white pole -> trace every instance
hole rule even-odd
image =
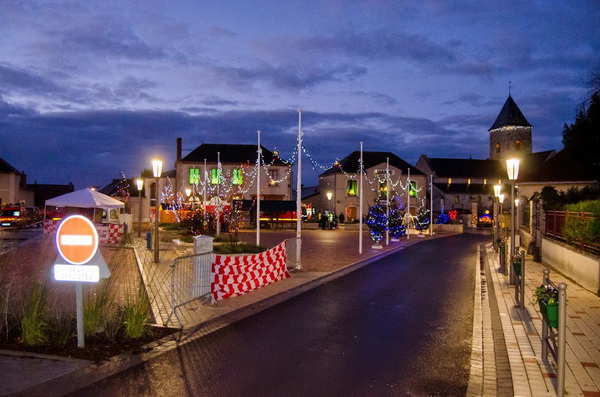
[[[363,166],[363,142],[360,142],[360,161],[359,170],[360,174],[359,181],[359,254],[362,254],[363,248],[363,227],[362,229],[363,223]]]
[[[76,319],[78,348],[85,348],[84,318],[83,312],[83,287],[81,282],[75,283],[76,287]]]
[[[389,157],[386,157],[386,245],[389,245],[389,199],[390,192],[389,165]]]
[[[411,239],[410,238],[410,223],[412,219],[412,215],[410,213],[410,192],[411,194],[410,168],[408,168],[407,185],[408,185],[407,204],[407,208],[408,220],[406,228],[407,240]]]
[[[207,205],[207,161],[205,157],[204,162],[204,183],[203,200],[204,220],[206,223],[207,215],[206,207]]]
[[[433,174],[430,174],[430,236],[434,235],[433,234]]]
[[[218,180],[217,187],[217,199],[216,203],[217,203],[216,235],[220,235],[220,184],[221,180],[220,175],[221,171],[220,156],[220,152],[217,152],[217,176]]]
[[[260,244],[260,183],[261,163],[261,159],[262,151],[260,141],[260,135],[261,131],[259,129],[257,132],[258,136],[257,157],[257,166],[256,189],[256,245],[259,246]]]
[[[301,229],[302,207],[302,200],[301,196],[302,192],[301,156],[302,150],[302,135],[301,120],[302,110],[297,111],[299,115],[297,157],[298,155],[297,164],[297,176],[296,209],[297,220],[296,235],[296,262],[297,264],[296,269],[300,270],[302,269],[301,260]]]

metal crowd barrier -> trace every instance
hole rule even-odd
[[[171,304],[171,312],[166,322],[167,325],[174,315],[180,323],[182,323],[177,311],[182,306],[194,300],[202,297],[206,297],[205,303],[207,302],[214,303],[211,292],[211,283],[213,279],[211,268],[214,258],[212,252],[208,253],[189,255],[176,258],[171,266],[171,282],[170,286]]]
[[[549,276],[550,272],[548,269],[543,269],[543,283],[544,287],[551,287],[558,291],[558,321],[557,328],[550,327],[548,318],[550,316],[547,310],[546,318],[542,318],[542,359],[547,362],[548,356],[548,351],[550,351],[555,360],[557,367],[557,397],[564,397],[565,389],[565,362],[566,340],[566,309],[567,295],[566,293],[567,285],[562,282],[556,285],[551,281]],[[556,328],[557,332],[553,332]]]

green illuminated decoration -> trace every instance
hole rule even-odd
[[[189,183],[192,185],[201,183],[200,182],[200,170],[195,168],[191,168],[189,174]]]
[[[348,180],[347,183],[346,192],[348,196],[357,196],[358,194],[358,184],[356,180]]]
[[[216,168],[214,168],[210,170],[210,182],[213,186],[214,185],[220,184],[222,179],[221,170]]]
[[[232,172],[232,184],[235,185],[242,185],[243,183],[243,174],[241,169],[233,169]]]
[[[410,182],[409,195],[413,197],[417,197],[418,195],[417,183],[414,181],[412,181]]]

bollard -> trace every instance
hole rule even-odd
[[[561,282],[558,286],[559,294],[559,309],[558,332],[558,341],[557,364],[557,397],[563,397],[565,392],[565,366],[566,338],[566,307],[567,297],[566,293],[567,285]]]
[[[506,276],[506,249],[506,244],[505,240],[502,240],[500,244],[500,248],[499,259],[500,268],[504,270],[504,275]]]
[[[152,234],[151,232],[147,232],[146,235],[146,248],[149,250],[153,249],[152,248]]]
[[[544,318],[542,318],[542,360],[546,361],[548,358],[548,351],[550,347],[556,363],[557,390],[556,391],[557,397],[564,397],[565,393],[566,341],[566,315],[567,293],[566,294],[567,285],[562,282],[556,286],[550,281],[548,269],[543,269],[543,286],[546,287],[550,286],[558,291],[558,316],[557,333],[553,333],[549,331],[549,326]]]
[[[543,360],[547,360],[548,352],[548,327],[544,319],[542,317],[542,358]],[[544,287],[548,286],[549,276],[549,270],[547,269],[543,269],[543,283],[542,283]]]

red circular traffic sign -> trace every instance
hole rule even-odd
[[[73,215],[64,219],[59,226],[56,235],[56,243],[58,251],[62,258],[72,264],[84,264],[90,261],[94,256],[97,250],[99,238],[95,227],[90,220],[80,215]]]

